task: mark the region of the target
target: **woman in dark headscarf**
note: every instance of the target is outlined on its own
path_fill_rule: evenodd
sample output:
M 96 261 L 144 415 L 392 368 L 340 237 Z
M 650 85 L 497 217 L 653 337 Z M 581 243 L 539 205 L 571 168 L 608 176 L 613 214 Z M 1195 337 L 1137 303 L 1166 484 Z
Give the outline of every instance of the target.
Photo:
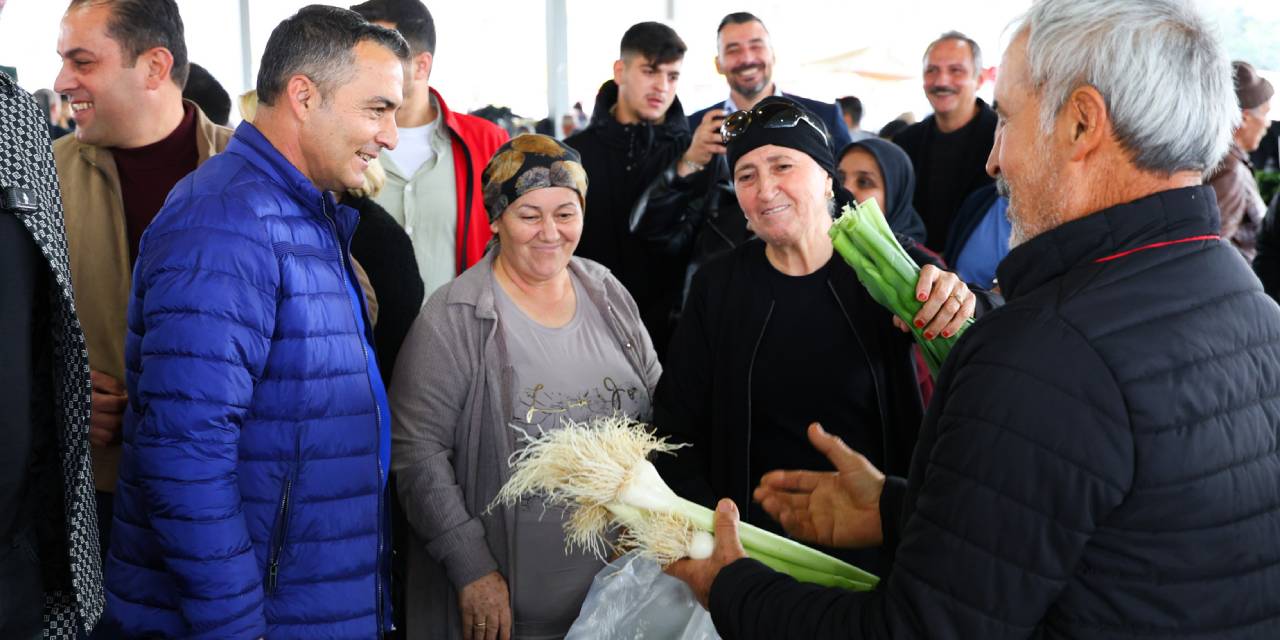
M 815 420 L 879 467 L 906 471 L 923 411 L 908 335 L 893 328 L 891 314 L 872 299 L 849 266 L 834 252 L 828 232 L 843 193 L 834 179 L 834 161 L 821 120 L 787 98 L 767 97 L 751 110 L 735 113 L 724 125 L 728 163 L 732 171 L 736 200 L 757 237 L 709 261 L 694 277 L 687 304 L 668 350 L 665 371 L 655 395 L 655 426 L 660 434 L 694 446 L 655 461 L 667 482 L 682 496 L 710 505 L 719 496 L 733 497 L 747 521 L 780 532 L 780 527 L 750 499 L 763 474 L 776 469 L 830 469 L 830 463 L 812 447 L 806 430 Z M 918 321 L 928 334 L 951 332 L 975 311 L 975 296 L 954 275 L 926 265 L 919 282 L 928 302 Z M 886 566 L 876 550 L 838 550 L 833 553 L 874 572 Z
M 837 172 L 842 184 L 859 203 L 871 198 L 876 200 L 891 228 L 902 234 L 909 236 L 921 244 L 925 242 L 925 227 L 912 203 L 915 186 L 914 172 L 910 159 L 902 149 L 892 142 L 877 138 L 868 138 L 848 144 L 839 154 Z

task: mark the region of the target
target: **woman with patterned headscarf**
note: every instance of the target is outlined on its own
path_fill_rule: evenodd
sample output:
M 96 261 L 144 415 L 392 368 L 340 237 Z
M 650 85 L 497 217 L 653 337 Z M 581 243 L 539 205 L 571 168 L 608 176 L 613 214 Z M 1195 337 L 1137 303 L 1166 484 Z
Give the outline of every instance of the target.
M 489 509 L 490 502 L 509 476 L 508 459 L 520 446 L 521 430 L 531 433 L 559 428 L 566 417 L 577 421 L 616 414 L 647 421 L 660 366 L 631 296 L 604 267 L 573 255 L 582 229 L 587 180 L 576 151 L 544 135 L 520 135 L 500 148 L 485 169 L 483 194 L 495 239 L 484 259 L 430 296 L 404 344 L 391 388 L 393 423 L 392 465 L 399 481 L 399 496 L 411 524 L 407 596 L 408 634 L 414 638 L 563 638 L 574 620 L 594 575 L 604 565 L 591 555 L 565 552 L 562 511 L 539 502 Z

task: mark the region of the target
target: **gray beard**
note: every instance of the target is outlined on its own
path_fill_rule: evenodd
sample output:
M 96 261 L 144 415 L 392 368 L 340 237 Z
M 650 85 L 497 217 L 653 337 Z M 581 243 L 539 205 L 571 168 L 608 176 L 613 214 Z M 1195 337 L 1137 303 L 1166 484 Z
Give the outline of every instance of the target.
M 1052 188 L 1046 198 L 1047 202 L 1041 203 L 1042 208 L 1034 212 L 1031 220 L 1021 214 L 1021 208 L 1015 206 L 1009 185 L 1001 176 L 997 181 L 997 193 L 1009 199 L 1009 205 L 1006 211 L 1006 216 L 1011 225 L 1009 244 L 1010 251 L 1045 232 L 1060 226 L 1064 221 L 1064 217 L 1054 204 L 1062 201 L 1066 189 L 1060 184 Z

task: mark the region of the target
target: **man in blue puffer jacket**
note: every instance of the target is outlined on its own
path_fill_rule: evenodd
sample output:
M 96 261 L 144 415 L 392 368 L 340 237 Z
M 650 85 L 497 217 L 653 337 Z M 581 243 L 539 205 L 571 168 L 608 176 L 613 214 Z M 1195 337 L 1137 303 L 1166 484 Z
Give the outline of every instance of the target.
M 396 143 L 394 113 L 402 98 L 402 63 L 409 55 L 402 37 L 340 8 L 311 6 L 278 25 L 267 44 L 257 82 L 260 107 L 255 123 L 242 123 L 225 151 L 176 185 L 143 239 L 134 277 L 126 345 L 128 408 L 107 585 L 111 614 L 129 637 L 260 638 L 377 637 L 389 627 L 384 489 L 389 459 L 389 417 L 363 299 L 358 295 L 348 249 L 358 216 L 329 193 L 360 186 L 368 161 Z

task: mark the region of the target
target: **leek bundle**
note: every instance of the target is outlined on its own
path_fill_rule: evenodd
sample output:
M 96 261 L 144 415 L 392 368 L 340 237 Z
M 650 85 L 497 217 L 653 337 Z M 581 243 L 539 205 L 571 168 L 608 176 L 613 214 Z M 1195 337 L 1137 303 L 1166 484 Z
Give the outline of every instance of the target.
M 829 231 L 835 249 L 855 271 L 859 280 L 875 300 L 894 314 L 910 327 L 916 341 L 920 346 L 932 373 L 936 376 L 948 354 L 960 336 L 973 322 L 970 317 L 954 335 L 945 338 L 937 335 L 933 340 L 925 339 L 922 328 L 915 327 L 914 318 L 924 304 L 915 298 L 920 268 L 896 239 L 875 199 L 869 199 L 855 206 L 846 205 Z
M 564 418 L 562 427 L 533 438 L 526 434 L 524 448 L 512 457 L 513 474 L 493 502 L 512 507 L 525 497 L 540 497 L 548 504 L 565 507 L 569 515 L 564 526 L 567 547 L 584 549 L 603 559 L 606 549 L 625 551 L 634 549 L 664 567 L 684 557 L 703 559 L 711 555 L 713 548 L 714 511 L 679 497 L 668 487 L 648 458 L 653 453 L 669 453 L 680 448 L 654 436 L 645 425 L 621 416 L 594 419 L 589 425 Z M 741 541 L 749 556 L 800 581 L 855 590 L 870 590 L 879 581 L 875 576 L 841 560 L 746 523 L 739 524 Z M 616 543 L 611 543 L 606 534 L 616 526 L 623 529 Z

